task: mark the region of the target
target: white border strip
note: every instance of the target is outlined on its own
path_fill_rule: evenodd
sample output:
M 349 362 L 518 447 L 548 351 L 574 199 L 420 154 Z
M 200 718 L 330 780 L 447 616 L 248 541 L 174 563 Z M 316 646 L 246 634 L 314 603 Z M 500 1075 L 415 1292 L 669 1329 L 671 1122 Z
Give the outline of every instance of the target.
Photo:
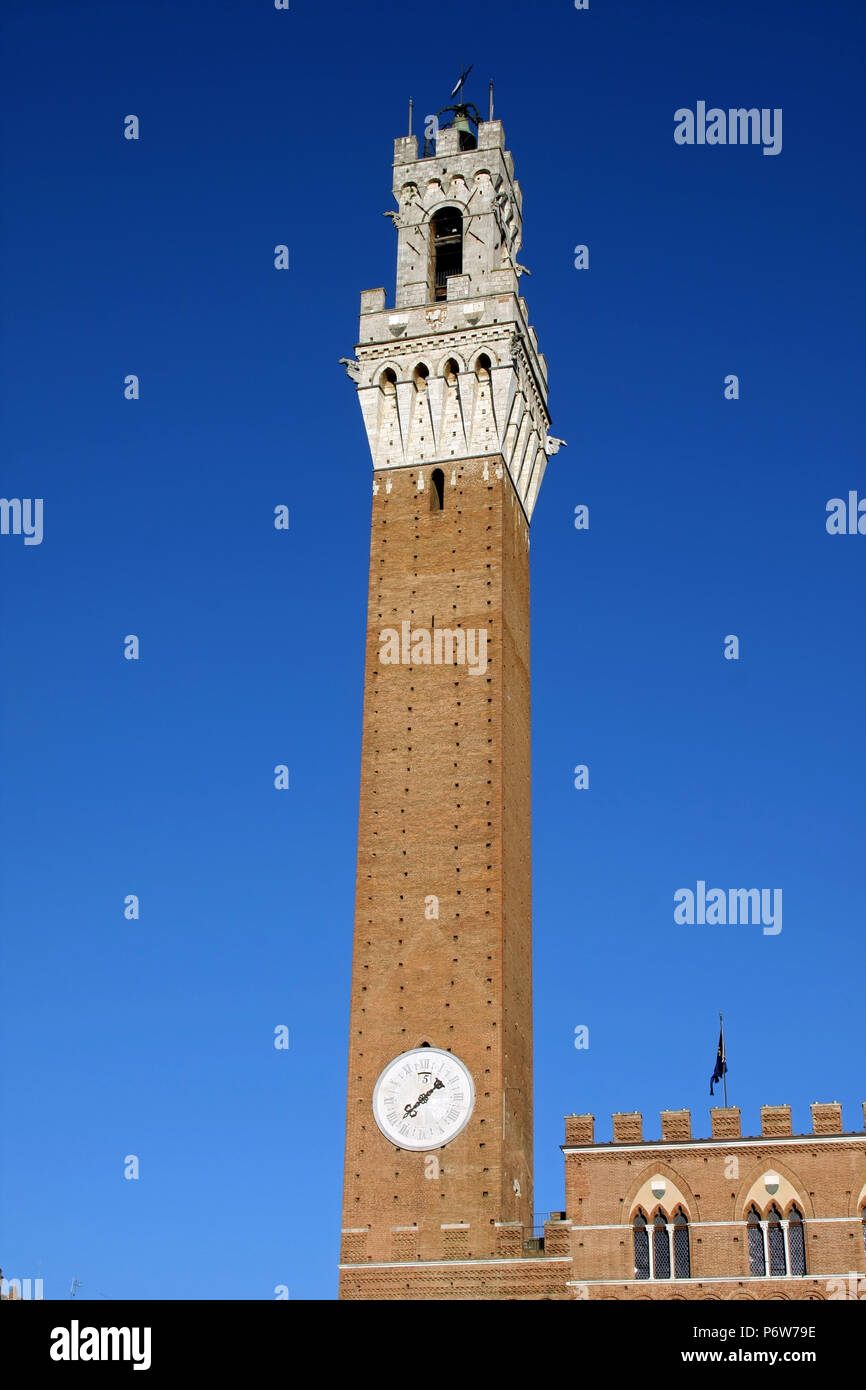
M 840 1279 L 849 1280 L 850 1272 L 844 1275 L 838 1274 L 808 1274 L 801 1276 L 784 1275 L 770 1276 L 705 1276 L 700 1278 L 652 1280 L 600 1279 L 578 1279 L 567 1281 L 567 1287 L 582 1286 L 617 1286 L 630 1289 L 646 1286 L 674 1289 L 683 1285 L 744 1284 L 765 1286 L 769 1283 L 788 1283 L 799 1286 L 810 1282 L 817 1285 Z
M 634 1229 L 633 1223 L 629 1223 L 598 1225 L 581 1225 L 576 1223 L 572 1224 L 572 1234 L 594 1231 L 625 1231 Z M 857 1214 L 849 1216 L 843 1216 L 819 1218 L 815 1217 L 803 1217 L 803 1224 L 811 1226 L 817 1224 L 848 1223 L 861 1224 L 862 1218 Z M 747 1224 L 745 1216 L 740 1220 L 712 1221 L 696 1221 L 689 1220 L 689 1228 L 706 1227 L 734 1227 L 741 1228 Z
M 338 1265 L 340 1270 L 355 1271 L 371 1269 L 380 1269 L 397 1268 L 405 1270 L 409 1269 L 441 1267 L 449 1268 L 487 1266 L 504 1266 L 512 1268 L 525 1264 L 549 1266 L 555 1263 L 572 1263 L 571 1256 L 548 1256 L 550 1257 L 465 1259 L 459 1260 L 364 1262 Z
M 625 1152 L 682 1151 L 693 1149 L 699 1152 L 708 1147 L 727 1149 L 740 1147 L 759 1148 L 769 1145 L 795 1144 L 799 1147 L 809 1147 L 815 1145 L 848 1143 L 863 1146 L 866 1136 L 862 1132 L 840 1135 L 760 1136 L 728 1139 L 710 1138 L 665 1142 L 648 1140 L 636 1143 L 617 1143 L 613 1141 L 583 1145 L 565 1144 L 559 1146 L 564 1153 L 600 1153 Z

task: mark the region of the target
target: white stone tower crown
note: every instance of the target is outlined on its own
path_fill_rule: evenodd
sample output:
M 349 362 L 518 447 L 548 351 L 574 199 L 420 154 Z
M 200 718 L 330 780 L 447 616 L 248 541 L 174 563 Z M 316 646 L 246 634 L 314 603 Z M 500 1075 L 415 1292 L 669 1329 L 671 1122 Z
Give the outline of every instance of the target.
M 501 455 L 529 521 L 548 459 L 562 441 L 550 439 L 547 405 L 547 367 L 517 283 L 525 270 L 516 259 L 521 244 L 522 198 L 500 121 L 492 120 L 478 124 L 477 140 L 457 123 L 438 132 L 434 153 L 418 158 L 418 140 L 413 134 L 395 139 L 393 191 L 399 211 L 388 214 L 399 233 L 395 305 L 387 309 L 384 288 L 362 291 L 357 361 L 346 366 L 356 383 L 375 471 Z

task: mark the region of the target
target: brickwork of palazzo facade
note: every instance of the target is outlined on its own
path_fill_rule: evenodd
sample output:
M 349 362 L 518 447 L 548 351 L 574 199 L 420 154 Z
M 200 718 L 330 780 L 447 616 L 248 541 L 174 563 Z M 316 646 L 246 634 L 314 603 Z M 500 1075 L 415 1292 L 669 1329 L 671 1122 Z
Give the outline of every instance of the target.
M 533 1230 L 518 1222 L 495 1223 L 495 1256 L 474 1259 L 472 1245 L 489 1249 L 489 1233 L 473 1232 L 469 1223 L 451 1223 L 441 1232 L 441 1259 L 420 1258 L 412 1226 L 393 1230 L 389 1260 L 368 1256 L 364 1229 L 344 1232 L 339 1294 L 343 1299 L 590 1300 L 866 1300 L 866 1103 L 863 1108 L 864 1130 L 844 1132 L 841 1104 L 834 1102 L 812 1105 L 812 1133 L 793 1135 L 789 1106 L 762 1106 L 760 1135 L 743 1136 L 737 1107 L 711 1109 L 711 1137 L 692 1137 L 690 1111 L 662 1111 L 660 1140 L 644 1140 L 642 1116 L 638 1112 L 613 1115 L 613 1141 L 595 1142 L 593 1115 L 567 1115 L 564 1145 L 566 1208 Z

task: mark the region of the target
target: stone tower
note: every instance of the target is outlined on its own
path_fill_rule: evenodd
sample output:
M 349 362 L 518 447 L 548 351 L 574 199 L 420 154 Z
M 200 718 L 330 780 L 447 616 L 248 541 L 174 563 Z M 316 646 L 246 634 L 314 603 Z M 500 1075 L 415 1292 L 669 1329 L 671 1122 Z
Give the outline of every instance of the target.
M 343 1298 L 485 1297 L 482 1269 L 507 1249 L 520 1260 L 532 1219 L 532 1082 L 529 602 L 529 525 L 549 454 L 559 446 L 548 434 L 546 365 L 519 290 L 522 198 L 499 121 L 475 122 L 463 105 L 420 159 L 414 135 L 395 140 L 393 173 L 397 262 L 395 306 L 387 307 L 385 289 L 363 291 L 356 359 L 346 367 L 357 388 L 373 463 L 372 521 L 351 1015 L 340 1293 Z

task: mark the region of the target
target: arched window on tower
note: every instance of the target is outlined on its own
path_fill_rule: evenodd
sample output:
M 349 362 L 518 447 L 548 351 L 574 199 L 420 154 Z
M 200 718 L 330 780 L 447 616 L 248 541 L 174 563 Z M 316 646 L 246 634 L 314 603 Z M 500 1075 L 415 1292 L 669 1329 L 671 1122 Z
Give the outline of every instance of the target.
M 447 279 L 462 272 L 463 219 L 459 209 L 447 206 L 436 213 L 430 221 L 430 298 L 437 300 L 447 300 Z
M 864 1204 L 861 1214 L 863 1226 L 863 1235 L 864 1255 L 866 1255 L 866 1204 Z
M 766 1273 L 766 1266 L 764 1236 L 760 1215 L 756 1207 L 752 1204 L 747 1217 L 748 1249 L 749 1253 L 750 1273 L 754 1276 L 763 1277 Z
M 804 1230 L 802 1215 L 796 1205 L 792 1205 L 788 1215 L 788 1244 L 790 1260 L 790 1275 L 806 1275 L 806 1264 Z
M 649 1238 L 647 1228 L 647 1219 L 643 1211 L 638 1210 L 633 1220 L 634 1240 L 634 1266 L 636 1279 L 650 1279 Z
M 444 473 L 442 469 L 438 468 L 433 470 L 431 475 L 430 504 L 431 511 L 437 512 L 444 510 Z
M 673 1227 L 674 1274 L 677 1279 L 690 1278 L 690 1254 L 688 1220 L 683 1210 L 679 1208 L 674 1216 Z

